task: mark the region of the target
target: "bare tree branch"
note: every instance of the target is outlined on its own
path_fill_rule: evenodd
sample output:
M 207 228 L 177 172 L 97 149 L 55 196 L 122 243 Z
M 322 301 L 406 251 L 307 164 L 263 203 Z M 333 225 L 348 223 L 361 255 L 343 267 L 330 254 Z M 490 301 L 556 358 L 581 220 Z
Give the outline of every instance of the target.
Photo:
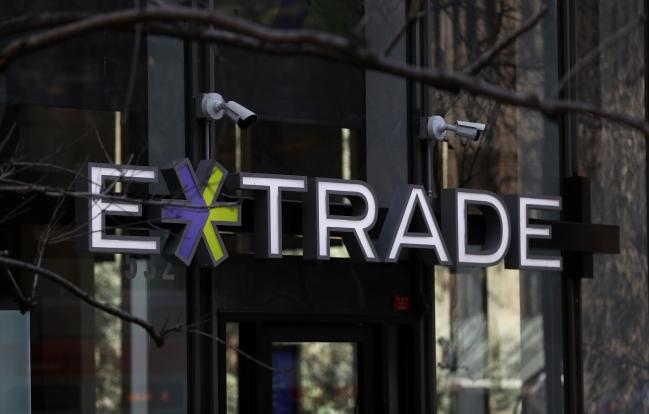
M 155 328 L 152 324 L 145 320 L 107 304 L 98 301 L 89 294 L 62 276 L 48 269 L 34 265 L 30 263 L 6 257 L 0 256 L 0 263 L 9 267 L 26 270 L 39 274 L 49 280 L 62 287 L 70 293 L 89 305 L 102 311 L 125 321 L 139 326 L 145 330 L 156 344 L 158 347 L 163 346 L 169 333 L 176 332 L 180 329 L 178 326 L 159 330 Z
M 249 36 L 263 38 L 269 43 L 302 44 L 311 44 L 343 50 L 347 49 L 351 46 L 349 40 L 343 37 L 323 32 L 308 30 L 278 30 L 265 27 L 239 18 L 205 10 L 180 7 L 157 7 L 155 8 L 131 9 L 95 15 L 48 30 L 12 41 L 0 54 L 0 70 L 4 70 L 17 57 L 36 50 L 88 33 L 104 29 L 130 26 L 139 23 L 155 21 L 162 22 L 177 22 L 184 21 L 208 24 L 233 32 Z
M 139 326 L 145 330 L 159 348 L 164 345 L 170 334 L 185 332 L 210 338 L 220 343 L 260 366 L 271 371 L 282 372 L 286 370 L 279 370 L 234 346 L 228 344 L 222 338 L 197 329 L 192 325 L 184 325 L 179 322 L 169 328 L 166 320 L 161 329 L 156 329 L 150 322 L 108 304 L 99 301 L 62 276 L 48 269 L 22 261 L 0 256 L 0 264 L 4 264 L 7 274 L 10 279 L 18 297 L 26 305 L 25 312 L 33 307 L 33 303 L 22 294 L 9 268 L 16 268 L 35 272 L 62 287 L 70 293 L 94 308 L 125 321 Z
M 231 16 L 209 11 L 179 7 L 158 8 L 132 9 L 97 15 L 13 41 L 0 53 L 0 71 L 6 69 L 17 57 L 80 35 L 103 29 L 126 27 L 142 22 L 189 22 L 209 24 L 225 30 L 188 28 L 177 26 L 148 26 L 143 29 L 151 33 L 193 40 L 227 44 L 264 53 L 311 55 L 406 78 L 431 87 L 456 93 L 463 90 L 473 95 L 489 98 L 504 104 L 530 109 L 552 117 L 571 112 L 585 113 L 627 126 L 649 135 L 649 122 L 621 113 L 611 112 L 585 102 L 554 99 L 545 99 L 535 93 L 514 91 L 479 79 L 466 73 L 451 72 L 434 68 L 421 68 L 375 54 L 357 42 L 340 36 L 313 30 L 277 30 Z
M 130 202 L 158 206 L 165 206 L 172 205 L 176 203 L 183 204 L 183 207 L 190 209 L 203 210 L 211 207 L 207 206 L 199 206 L 185 205 L 183 200 L 172 199 L 148 198 L 143 198 L 131 197 L 126 195 L 104 194 L 94 194 L 82 191 L 67 190 L 62 188 L 25 182 L 21 181 L 4 178 L 0 178 L 0 182 L 6 182 L 10 184 L 6 185 L 0 185 L 0 192 L 10 192 L 29 193 L 31 192 L 40 193 L 50 197 L 71 197 L 88 199 L 99 198 L 106 200 L 125 202 Z M 238 205 L 238 202 L 220 202 L 219 204 L 223 206 L 233 206 Z
M 534 15 L 527 20 L 518 28 L 501 39 L 488 49 L 464 70 L 465 73 L 471 75 L 476 75 L 486 66 L 492 61 L 492 59 L 505 49 L 514 43 L 522 35 L 537 25 L 548 11 L 547 5 L 543 5 L 541 9 Z
M 642 25 L 642 23 L 646 20 L 646 16 L 643 14 L 632 20 L 625 26 L 621 28 L 603 41 L 594 49 L 579 59 L 561 79 L 550 95 L 554 97 L 558 96 L 559 94 L 570 80 L 596 57 L 615 43 L 625 37 L 634 30 Z
M 64 12 L 60 13 L 46 13 L 35 15 L 28 15 L 10 19 L 0 23 L 0 39 L 7 38 L 11 36 L 31 31 L 68 23 L 85 18 L 89 16 L 87 13 Z
M 393 60 L 387 60 L 364 49 L 355 51 L 352 55 L 341 55 L 323 49 L 303 47 L 291 48 L 273 48 L 265 42 L 215 30 L 192 32 L 175 29 L 165 29 L 158 28 L 150 30 L 153 33 L 162 34 L 189 39 L 228 44 L 261 52 L 287 54 L 302 54 L 318 56 L 357 66 L 403 77 L 439 89 L 456 93 L 463 90 L 473 95 L 492 99 L 503 104 L 534 110 L 550 117 L 554 117 L 567 113 L 584 113 L 624 125 L 649 135 L 649 124 L 642 119 L 619 113 L 607 111 L 587 102 L 553 99 L 545 99 L 534 93 L 513 91 L 462 73 L 445 71 L 441 69 L 416 67 Z
M 86 175 L 82 174 L 75 170 L 67 167 L 56 164 L 36 161 L 33 162 L 29 161 L 12 161 L 5 163 L 1 164 L 1 166 L 14 166 L 25 167 L 29 168 L 38 167 L 60 171 L 69 173 L 76 176 L 76 175 L 87 180 L 89 179 Z

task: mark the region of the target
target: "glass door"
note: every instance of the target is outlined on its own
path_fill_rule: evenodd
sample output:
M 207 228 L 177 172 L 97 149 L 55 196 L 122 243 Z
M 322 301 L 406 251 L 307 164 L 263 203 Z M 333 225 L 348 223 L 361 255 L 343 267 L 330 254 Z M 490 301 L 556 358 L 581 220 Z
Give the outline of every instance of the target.
M 358 413 L 358 363 L 357 358 L 358 346 L 357 342 L 291 342 L 273 341 L 271 345 L 272 377 L 272 413 L 281 414 L 331 412 L 348 413 Z
M 376 392 L 381 382 L 375 368 L 380 365 L 376 360 L 375 329 L 369 324 L 322 324 L 276 323 L 253 324 L 247 323 L 228 323 L 226 330 L 227 349 L 226 354 L 226 387 L 227 413 L 271 413 L 275 414 L 320 413 L 375 413 L 381 400 Z

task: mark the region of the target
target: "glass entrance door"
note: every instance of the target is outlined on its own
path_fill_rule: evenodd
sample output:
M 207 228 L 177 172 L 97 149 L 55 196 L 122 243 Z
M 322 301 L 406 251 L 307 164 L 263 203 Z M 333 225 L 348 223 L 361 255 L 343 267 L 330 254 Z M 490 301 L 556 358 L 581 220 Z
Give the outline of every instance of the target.
M 272 412 L 276 414 L 321 413 L 358 413 L 358 369 L 357 357 L 358 347 L 356 342 L 272 342 L 271 348 L 272 356 Z
M 376 391 L 380 384 L 375 367 L 381 365 L 376 362 L 374 330 L 371 325 L 271 323 L 256 324 L 240 323 L 227 323 L 226 342 L 226 386 L 227 413 L 319 414 L 330 413 L 376 413 L 378 397 Z

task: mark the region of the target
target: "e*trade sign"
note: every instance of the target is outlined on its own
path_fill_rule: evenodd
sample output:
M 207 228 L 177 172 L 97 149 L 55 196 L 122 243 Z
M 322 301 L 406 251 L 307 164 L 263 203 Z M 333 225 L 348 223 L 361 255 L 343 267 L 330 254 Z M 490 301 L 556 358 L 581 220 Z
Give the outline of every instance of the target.
M 405 185 L 396 192 L 377 240 L 371 240 L 369 233 L 378 218 L 378 205 L 371 187 L 362 181 L 251 173 L 237 173 L 228 178 L 236 188 L 255 192 L 255 255 L 264 258 L 282 258 L 282 192 L 303 192 L 303 238 L 304 258 L 314 260 L 327 260 L 330 256 L 330 236 L 332 232 L 341 233 L 351 254 L 370 262 L 397 262 L 403 248 L 424 249 L 434 253 L 435 261 L 441 265 L 486 267 L 505 260 L 505 267 L 523 269 L 562 270 L 561 256 L 535 255 L 530 252 L 529 241 L 533 238 L 550 238 L 550 226 L 529 224 L 530 210 L 561 210 L 561 197 L 509 194 L 503 197 L 486 191 L 463 189 L 443 189 L 441 195 L 441 228 L 438 223 L 423 187 L 416 185 Z M 227 170 L 214 160 L 202 160 L 195 171 L 188 159 L 182 159 L 161 170 L 171 194 L 182 194 L 185 199 L 164 199 L 155 218 L 163 224 L 174 228 L 163 251 L 188 266 L 196 254 L 203 256 L 202 262 L 216 266 L 228 257 L 217 226 L 237 226 L 241 224 L 241 205 L 237 202 L 218 202 L 218 197 L 227 176 Z M 142 216 L 142 202 L 107 196 L 106 182 L 130 182 L 153 183 L 158 181 L 158 169 L 154 167 L 130 166 L 89 163 L 89 247 L 91 251 L 118 253 L 156 254 L 161 252 L 160 237 L 113 235 L 105 233 L 105 219 L 107 215 Z M 479 209 L 486 223 L 486 240 L 479 247 L 468 243 L 468 213 L 471 208 Z M 350 199 L 352 215 L 335 215 L 330 212 L 332 195 Z M 423 225 L 415 231 L 411 229 L 416 214 Z

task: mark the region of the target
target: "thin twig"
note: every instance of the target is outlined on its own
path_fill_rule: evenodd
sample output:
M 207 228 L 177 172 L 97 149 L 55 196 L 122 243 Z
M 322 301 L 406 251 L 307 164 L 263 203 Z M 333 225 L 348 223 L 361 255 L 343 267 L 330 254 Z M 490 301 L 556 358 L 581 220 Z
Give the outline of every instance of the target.
M 19 303 L 20 309 L 23 314 L 33 307 L 33 301 L 26 298 L 22 292 L 15 279 L 9 267 L 5 266 L 5 270 L 8 278 L 16 296 L 16 298 Z
M 550 96 L 554 97 L 558 97 L 559 94 L 574 75 L 581 71 L 585 67 L 596 57 L 615 43 L 623 38 L 639 26 L 645 21 L 645 15 L 643 14 L 631 20 L 628 24 L 617 31 L 603 41 L 594 49 L 579 59 L 561 79 L 558 83 L 555 89 L 551 92 Z
M 2 152 L 12 136 L 15 129 L 18 123 L 14 121 L 14 122 L 7 133 L 3 139 L 0 143 L 0 154 L 2 154 Z
M 65 198 L 60 198 L 56 204 L 55 208 L 53 210 L 47 225 L 39 240 L 38 247 L 37 258 L 34 265 L 40 268 L 42 263 L 49 240 L 55 225 L 58 223 L 61 217 L 59 214 L 64 205 Z M 39 279 L 38 273 L 35 273 L 33 279 L 31 292 L 29 297 L 29 301 L 33 301 L 35 297 Z M 71 182 L 67 189 L 70 190 L 75 183 L 82 167 L 80 167 Z M 80 164 L 83 166 L 85 163 Z
M 77 175 L 78 171 L 73 169 L 68 168 L 60 165 L 49 163 L 41 162 L 19 161 L 10 161 L 5 163 L 0 166 L 17 166 L 31 168 L 31 167 L 51 169 L 69 173 L 72 174 Z M 88 176 L 78 173 L 79 177 L 83 178 L 88 181 Z
M 496 55 L 511 45 L 522 35 L 537 25 L 545 15 L 547 13 L 548 9 L 545 4 L 539 11 L 515 30 L 504 37 L 482 54 L 463 71 L 467 74 L 474 76 L 478 74 L 483 68 L 489 64 Z
M 384 56 L 389 56 L 394 47 L 398 44 L 399 40 L 402 38 L 407 29 L 411 26 L 414 21 L 424 15 L 425 15 L 425 11 L 420 11 L 420 6 L 421 0 L 413 0 L 409 11 L 406 17 L 406 21 L 404 23 L 401 27 L 393 37 L 386 48 L 383 53 Z
M 366 46 L 365 28 L 366 28 L 368 20 L 367 15 L 363 15 L 356 24 L 350 31 L 350 37 L 354 40 L 357 45 L 362 46 Z
M 57 273 L 45 268 L 34 265 L 30 263 L 6 257 L 0 256 L 0 262 L 6 266 L 25 270 L 37 273 L 60 286 L 70 293 L 89 305 L 102 311 L 125 321 L 142 327 L 149 335 L 158 347 L 164 345 L 167 336 L 170 332 L 179 330 L 177 327 L 158 331 L 152 324 L 145 320 L 107 304 L 97 300 L 88 293 L 80 288 Z
M 89 199 L 99 199 L 111 201 L 126 202 L 157 206 L 182 206 L 183 208 L 195 210 L 203 210 L 212 208 L 212 206 L 204 206 L 188 205 L 185 200 L 174 199 L 146 198 L 138 198 L 130 197 L 126 195 L 103 194 L 95 194 L 87 192 L 67 190 L 57 187 L 30 183 L 22 181 L 4 178 L 0 178 L 0 182 L 6 182 L 11 185 L 0 185 L 0 192 L 16 192 L 25 193 L 34 192 L 43 194 L 50 197 L 71 197 Z M 219 202 L 219 206 L 237 206 L 240 202 Z
M 93 131 L 94 129 L 94 134 L 101 149 L 104 155 L 104 156 L 109 164 L 115 164 L 112 158 L 108 152 L 105 146 L 101 137 L 101 135 L 95 123 L 93 121 L 92 125 Z
M 169 335 L 174 333 L 185 332 L 203 336 L 214 340 L 237 352 L 237 353 L 250 360 L 254 363 L 274 372 L 289 372 L 286 370 L 278 370 L 242 350 L 237 347 L 227 344 L 226 341 L 219 337 L 185 325 L 178 323 L 171 327 L 167 327 L 168 323 L 166 320 L 160 329 L 156 329 L 150 322 L 110 305 L 97 300 L 85 291 L 80 288 L 60 275 L 48 269 L 36 266 L 27 262 L 22 261 L 0 256 L 0 263 L 4 264 L 8 274 L 18 292 L 19 298 L 27 304 L 32 303 L 22 295 L 14 278 L 9 269 L 11 267 L 27 270 L 31 272 L 37 272 L 47 279 L 57 284 L 89 305 L 101 311 L 127 322 L 139 326 L 144 329 L 159 348 L 164 345 Z
M 272 366 L 257 359 L 251 355 L 237 347 L 233 346 L 229 344 L 223 339 L 217 336 L 208 333 L 203 331 L 192 329 L 186 329 L 186 332 L 191 333 L 205 337 L 209 338 L 225 346 L 225 347 L 233 350 L 243 357 L 268 370 L 273 372 L 280 373 L 286 373 L 294 371 L 294 369 L 281 369 L 273 368 Z
M 0 224 L 8 222 L 13 219 L 31 210 L 31 206 L 28 205 L 36 198 L 36 194 L 32 194 L 26 197 L 12 209 L 3 216 L 0 220 Z

